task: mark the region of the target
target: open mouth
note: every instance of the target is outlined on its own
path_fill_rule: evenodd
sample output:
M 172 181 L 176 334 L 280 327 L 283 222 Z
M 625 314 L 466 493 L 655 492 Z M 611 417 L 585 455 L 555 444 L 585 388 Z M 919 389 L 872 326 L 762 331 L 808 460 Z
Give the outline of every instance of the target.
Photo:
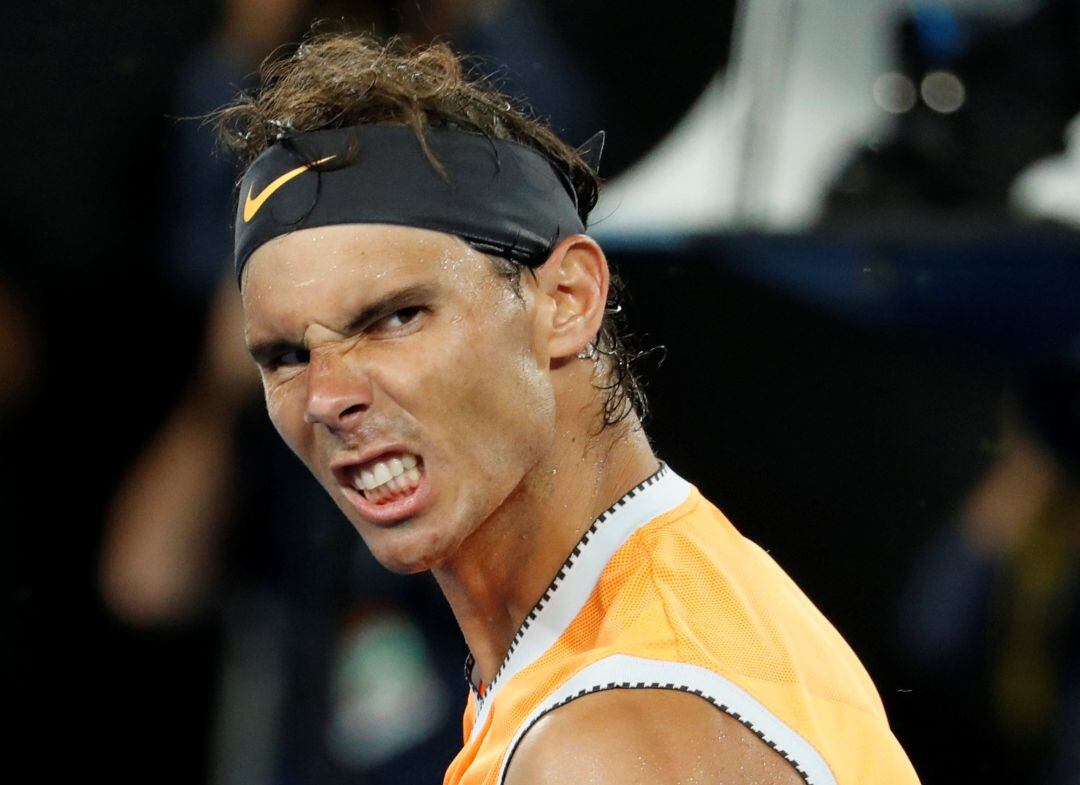
M 423 465 L 420 457 L 409 452 L 382 455 L 378 459 L 351 467 L 350 481 L 352 486 L 363 495 L 366 500 L 374 504 L 387 504 L 407 497 L 419 487 L 422 476 Z

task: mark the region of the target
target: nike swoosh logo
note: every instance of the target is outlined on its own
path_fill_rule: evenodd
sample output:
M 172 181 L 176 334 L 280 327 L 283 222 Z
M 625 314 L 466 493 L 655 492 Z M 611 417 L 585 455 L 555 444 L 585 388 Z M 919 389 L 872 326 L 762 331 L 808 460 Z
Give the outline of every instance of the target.
M 250 221 L 271 195 L 289 181 L 298 176 L 312 167 L 326 162 L 336 157 L 336 155 L 331 155 L 318 160 L 311 164 L 306 164 L 282 174 L 262 189 L 258 195 L 252 198 L 253 184 L 249 186 L 249 190 L 245 200 L 243 212 L 243 219 L 245 223 Z

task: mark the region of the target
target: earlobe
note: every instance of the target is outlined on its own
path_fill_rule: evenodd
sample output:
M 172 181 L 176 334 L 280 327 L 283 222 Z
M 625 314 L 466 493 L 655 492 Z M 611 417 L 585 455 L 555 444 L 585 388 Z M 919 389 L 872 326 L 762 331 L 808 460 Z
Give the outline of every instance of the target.
M 607 262 L 602 250 L 595 241 L 584 235 L 574 235 L 562 241 L 550 255 L 541 272 L 547 283 L 546 289 L 554 304 L 549 345 L 550 356 L 554 359 L 573 357 L 587 350 L 599 331 L 603 320 L 608 292 L 609 274 Z

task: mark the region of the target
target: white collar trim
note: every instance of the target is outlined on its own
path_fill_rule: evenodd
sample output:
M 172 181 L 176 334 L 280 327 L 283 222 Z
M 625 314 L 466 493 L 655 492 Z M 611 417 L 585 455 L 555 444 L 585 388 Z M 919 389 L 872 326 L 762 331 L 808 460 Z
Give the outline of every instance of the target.
M 658 471 L 631 490 L 600 515 L 583 536 L 518 630 L 499 669 L 482 696 L 475 693 L 477 710 L 470 741 L 479 733 L 486 721 L 499 688 L 516 674 L 532 663 L 553 645 L 581 610 L 613 555 L 636 531 L 659 516 L 677 507 L 689 497 L 692 486 L 662 462 Z M 470 655 L 466 671 L 472 685 L 472 659 Z

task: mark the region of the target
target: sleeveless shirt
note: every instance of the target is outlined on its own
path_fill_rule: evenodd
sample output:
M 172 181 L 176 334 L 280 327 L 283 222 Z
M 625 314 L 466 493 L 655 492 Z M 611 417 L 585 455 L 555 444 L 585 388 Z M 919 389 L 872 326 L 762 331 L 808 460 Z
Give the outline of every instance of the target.
M 882 703 L 865 669 L 840 635 L 766 552 L 739 534 L 722 513 L 664 464 L 656 473 L 625 495 L 592 524 L 520 627 L 499 670 L 488 685 L 474 682 L 471 661 L 466 664 L 471 688 L 464 716 L 464 746 L 447 771 L 443 785 L 501 785 L 519 741 L 542 716 L 577 698 L 602 690 L 644 688 L 678 690 L 696 694 L 746 726 L 792 764 L 808 785 L 918 785 L 917 776 L 888 725 Z

